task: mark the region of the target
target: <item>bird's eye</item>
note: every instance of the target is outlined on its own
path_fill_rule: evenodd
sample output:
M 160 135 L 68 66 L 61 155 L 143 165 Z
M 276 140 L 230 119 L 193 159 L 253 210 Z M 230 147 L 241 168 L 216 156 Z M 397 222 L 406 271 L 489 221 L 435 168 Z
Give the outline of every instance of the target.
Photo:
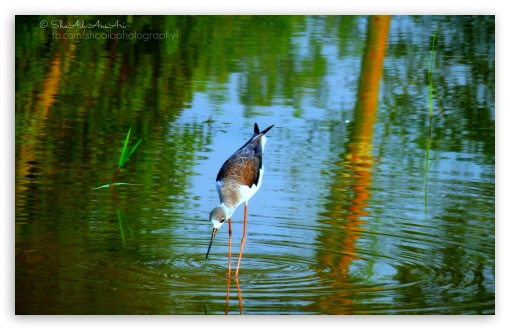
M 226 218 L 224 218 L 220 220 L 220 223 L 223 223 L 224 222 Z

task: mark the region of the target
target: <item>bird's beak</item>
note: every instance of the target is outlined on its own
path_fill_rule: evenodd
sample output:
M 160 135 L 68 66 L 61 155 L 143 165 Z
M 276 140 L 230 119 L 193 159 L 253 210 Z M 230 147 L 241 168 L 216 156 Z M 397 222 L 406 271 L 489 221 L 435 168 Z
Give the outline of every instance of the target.
M 213 228 L 212 234 L 211 237 L 210 242 L 206 256 L 206 260 L 208 257 L 208 255 L 210 251 L 213 241 L 213 240 L 215 236 L 217 231 L 218 231 L 219 227 L 217 228 Z

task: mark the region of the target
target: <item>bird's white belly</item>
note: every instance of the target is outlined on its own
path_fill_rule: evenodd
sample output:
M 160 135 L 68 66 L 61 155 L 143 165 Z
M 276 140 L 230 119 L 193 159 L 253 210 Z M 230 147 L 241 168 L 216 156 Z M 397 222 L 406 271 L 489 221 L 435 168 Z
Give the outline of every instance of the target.
M 251 188 L 245 185 L 241 185 L 239 188 L 240 196 L 241 194 L 241 199 L 239 205 L 246 202 L 257 192 L 260 187 L 262 183 L 262 177 L 261 175 L 259 181 L 257 185 L 253 184 Z
M 242 204 L 243 203 L 247 203 L 250 198 L 258 191 L 262 184 L 262 182 L 264 171 L 264 166 L 262 166 L 260 170 L 260 172 L 259 179 L 257 184 L 254 184 L 250 187 L 249 187 L 245 185 L 241 185 L 239 188 L 239 192 L 241 196 L 241 200 L 239 204 L 238 205 Z

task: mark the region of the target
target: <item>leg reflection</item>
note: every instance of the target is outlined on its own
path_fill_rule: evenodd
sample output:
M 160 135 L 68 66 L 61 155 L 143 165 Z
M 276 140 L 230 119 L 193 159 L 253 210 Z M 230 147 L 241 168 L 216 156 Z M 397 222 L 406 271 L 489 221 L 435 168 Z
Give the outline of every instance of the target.
M 228 232 L 229 234 L 228 254 L 228 276 L 230 279 L 231 265 L 231 259 L 232 241 L 232 233 L 231 218 L 229 218 L 228 220 L 229 230 Z
M 240 287 L 239 280 L 237 276 L 236 275 L 235 279 L 237 287 L 238 296 L 240 309 L 240 315 L 244 314 L 242 312 L 242 297 Z
M 231 278 L 229 275 L 227 278 L 227 287 L 226 298 L 225 315 L 227 315 L 229 311 L 229 306 L 230 290 Z M 241 293 L 239 280 L 237 276 L 236 275 L 235 280 L 237 288 L 238 297 L 240 310 L 240 315 L 242 315 L 242 298 Z

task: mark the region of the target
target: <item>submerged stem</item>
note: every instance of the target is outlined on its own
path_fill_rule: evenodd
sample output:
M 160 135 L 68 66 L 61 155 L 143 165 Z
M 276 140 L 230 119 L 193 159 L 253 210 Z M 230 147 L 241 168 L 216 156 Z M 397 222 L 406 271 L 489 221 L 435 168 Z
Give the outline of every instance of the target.
M 116 182 L 115 181 L 119 174 L 121 170 L 121 167 L 119 167 L 117 171 L 110 184 L 112 185 Z

